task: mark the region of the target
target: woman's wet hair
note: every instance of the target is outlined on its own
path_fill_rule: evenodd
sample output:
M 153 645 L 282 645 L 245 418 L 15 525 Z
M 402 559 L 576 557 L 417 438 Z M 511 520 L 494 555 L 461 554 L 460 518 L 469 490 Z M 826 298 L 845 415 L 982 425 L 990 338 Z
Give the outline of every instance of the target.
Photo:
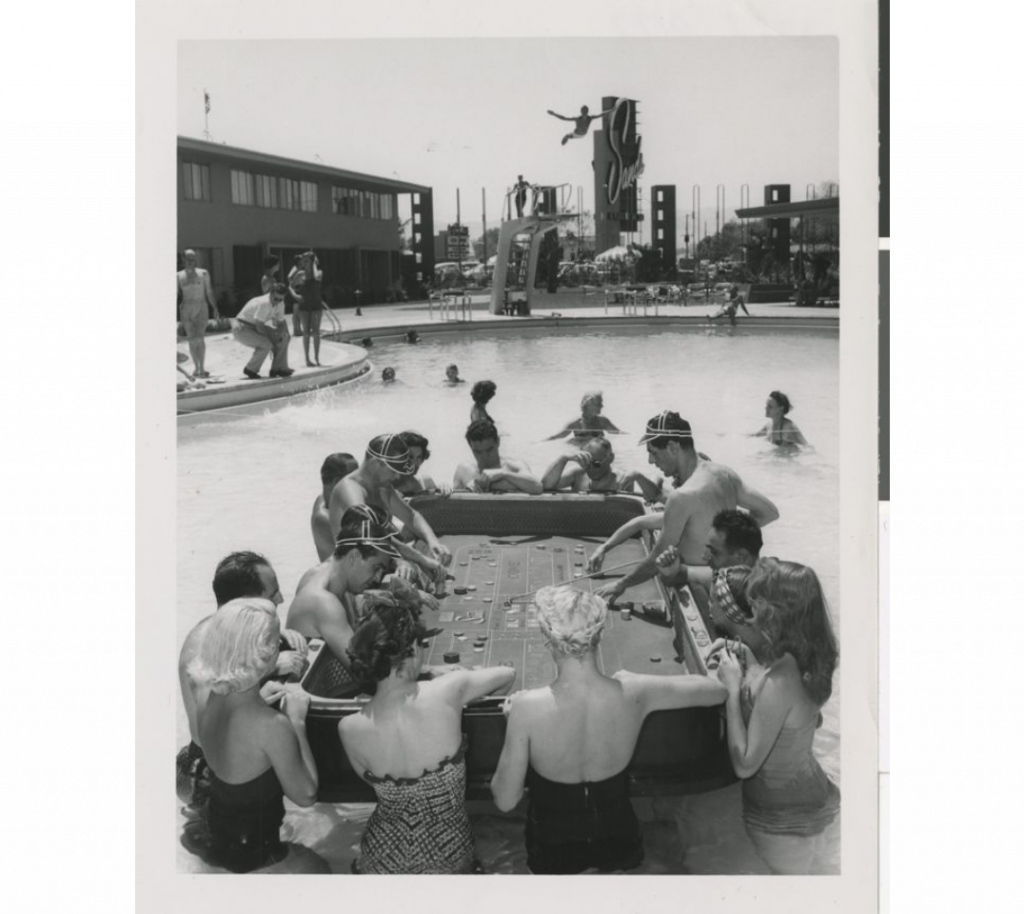
M 216 611 L 207 622 L 197 655 L 187 667 L 187 674 L 195 684 L 209 687 L 213 693 L 223 694 L 244 691 L 256 685 L 274 668 L 278 655 L 280 636 L 280 625 L 274 604 L 268 599 L 247 597 L 230 601 Z
M 539 590 L 535 596 L 538 622 L 542 633 L 547 641 L 559 654 L 579 658 L 596 648 L 607 616 L 607 604 L 600 596 L 563 586 L 549 586 Z
M 771 392 L 769 395 L 783 411 L 783 415 L 786 415 L 792 409 L 792 405 L 786 394 L 776 390 Z
M 411 595 L 377 590 L 367 590 L 363 596 L 363 618 L 357 625 L 347 651 L 349 666 L 353 676 L 363 685 L 370 685 L 388 678 L 405 660 L 414 656 L 417 645 L 422 642 L 427 630 L 420 620 L 420 611 Z
M 787 653 L 793 656 L 801 673 L 806 692 L 821 707 L 831 696 L 833 675 L 838 662 L 838 645 L 818 577 L 810 567 L 773 558 L 764 558 L 757 562 L 747 579 L 745 594 L 754 614 L 754 625 L 767 643 L 766 660 L 777 660 Z
M 424 462 L 429 459 L 430 455 L 428 447 L 428 439 L 415 431 L 408 430 L 400 433 L 398 436 L 408 448 L 417 447 L 422 450 L 422 458 Z
M 582 397 L 580 407 L 582 409 L 588 401 L 595 400 L 597 401 L 599 409 L 603 408 L 603 395 L 602 391 L 587 391 Z
M 496 384 L 492 381 L 486 380 L 476 382 L 471 390 L 471 396 L 474 402 L 480 405 L 484 405 L 492 399 L 496 393 Z

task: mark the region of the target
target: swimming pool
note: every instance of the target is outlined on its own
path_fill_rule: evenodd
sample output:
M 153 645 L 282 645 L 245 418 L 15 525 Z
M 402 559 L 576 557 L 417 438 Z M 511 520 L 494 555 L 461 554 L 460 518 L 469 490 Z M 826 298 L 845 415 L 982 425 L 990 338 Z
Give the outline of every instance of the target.
M 309 510 L 320 489 L 319 466 L 328 452 L 349 451 L 359 459 L 371 436 L 413 428 L 429 438 L 431 455 L 423 471 L 449 484 L 456 465 L 470 456 L 463 435 L 468 421 L 471 383 L 486 378 L 495 381 L 499 391 L 488 407 L 502 434 L 502 453 L 526 459 L 538 477 L 567 443 L 542 441 L 579 413 L 580 396 L 588 389 L 604 390 L 604 414 L 628 434 L 613 437 L 617 466 L 654 472 L 638 442 L 647 418 L 668 408 L 690 419 L 698 448 L 731 468 L 778 504 L 781 519 L 765 529 L 765 553 L 809 564 L 819 573 L 837 626 L 839 621 L 839 448 L 838 383 L 839 339 L 836 329 L 663 327 L 562 327 L 425 334 L 418 345 L 379 340 L 370 352 L 376 370 L 360 381 L 281 403 L 226 421 L 179 428 L 177 459 L 178 641 L 214 607 L 209 585 L 217 561 L 230 551 L 250 548 L 267 555 L 277 571 L 287 608 L 300 575 L 317 561 L 309 530 Z M 746 437 L 764 423 L 763 402 L 773 388 L 786 392 L 794 404 L 791 416 L 814 447 L 795 456 L 778 455 L 764 440 Z M 839 675 L 815 745 L 827 773 L 839 781 Z M 702 872 L 729 872 L 721 834 L 696 842 L 707 858 Z M 715 797 L 686 798 L 686 809 L 715 809 L 700 815 L 725 815 L 737 800 L 729 793 L 717 808 Z M 466 383 L 451 388 L 444 383 L 445 366 L 456 362 Z M 397 368 L 397 382 L 382 385 L 379 372 L 386 364 Z M 188 741 L 186 717 L 178 706 L 178 745 Z M 725 838 L 741 844 L 743 826 Z M 316 810 L 303 813 L 299 821 L 316 821 Z M 331 861 L 330 849 L 316 848 Z

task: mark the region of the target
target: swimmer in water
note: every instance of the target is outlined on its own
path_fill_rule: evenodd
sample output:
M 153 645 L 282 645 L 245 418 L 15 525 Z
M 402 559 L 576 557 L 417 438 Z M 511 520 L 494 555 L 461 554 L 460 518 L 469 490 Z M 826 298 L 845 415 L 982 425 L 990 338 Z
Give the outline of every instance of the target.
M 597 115 L 589 115 L 589 106 L 582 105 L 578 116 L 574 117 L 563 116 L 549 109 L 547 113 L 556 118 L 574 123 L 575 127 L 573 132 L 563 137 L 561 141 L 562 146 L 567 144 L 569 140 L 582 138 L 586 136 L 589 130 L 591 122 L 613 112 L 614 106 L 601 112 Z
M 419 342 L 420 338 L 418 332 L 414 329 L 410 329 L 406 334 L 406 342 L 410 344 L 415 344 Z
M 617 434 L 623 434 L 608 418 L 600 415 L 603 408 L 603 393 L 599 391 L 591 391 L 584 394 L 581 401 L 581 416 L 568 422 L 559 432 L 544 440 L 554 440 L 570 435 L 574 438 L 582 439 L 590 437 L 600 436 L 606 433 Z
M 494 420 L 487 412 L 486 405 L 496 394 L 496 384 L 489 380 L 483 380 L 475 383 L 471 391 L 471 396 L 474 404 L 471 409 L 470 422 L 485 421 L 493 424 Z
M 463 379 L 459 375 L 459 370 L 456 364 L 453 363 L 448 365 L 446 371 L 446 384 L 453 385 L 465 383 Z
M 396 379 L 396 372 L 394 368 L 389 366 L 384 368 L 381 375 L 383 383 L 393 383 Z
M 769 421 L 758 431 L 752 434 L 752 437 L 766 437 L 769 442 L 777 446 L 792 447 L 808 444 L 801 432 L 794 422 L 786 417 L 792 408 L 792 404 L 786 394 L 779 391 L 771 391 L 765 405 L 765 415 Z
M 311 528 L 315 545 L 320 561 L 326 560 L 334 550 L 334 538 L 331 532 L 329 516 L 330 497 L 336 484 L 343 478 L 358 468 L 358 461 L 349 453 L 336 453 L 328 456 L 322 465 L 321 470 L 322 493 L 318 495 L 314 503 L 311 516 Z

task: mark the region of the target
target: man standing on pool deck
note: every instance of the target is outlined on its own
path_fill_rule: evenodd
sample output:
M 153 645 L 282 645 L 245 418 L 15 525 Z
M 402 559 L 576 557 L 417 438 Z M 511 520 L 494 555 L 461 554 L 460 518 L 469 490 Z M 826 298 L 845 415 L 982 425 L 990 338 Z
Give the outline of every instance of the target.
M 762 494 L 747 486 L 733 470 L 702 458 L 695 449 L 690 423 L 675 412 L 665 411 L 649 421 L 640 443 L 647 445 L 649 461 L 667 476 L 676 476 L 681 484 L 668 496 L 660 535 L 650 555 L 623 578 L 604 585 L 596 592 L 612 602 L 629 587 L 650 579 L 657 574 L 656 558 L 670 546 L 675 546 L 685 564 L 700 564 L 705 550 L 705 542 L 716 515 L 726 509 L 741 507 L 747 510 L 760 528 L 777 519 L 779 514 L 775 505 Z
M 465 462 L 457 468 L 454 478 L 454 488 L 479 492 L 498 491 L 520 491 L 529 494 L 540 494 L 544 491 L 541 481 L 532 475 L 529 467 L 524 461 L 503 457 L 499 454 L 499 434 L 493 423 L 484 419 L 471 422 L 465 436 L 475 458 L 474 462 Z
M 402 522 L 404 531 L 425 543 L 430 552 L 430 557 L 403 543 L 396 543 L 396 547 L 405 561 L 419 566 L 439 586 L 446 578 L 446 568 L 452 558 L 450 550 L 440 542 L 423 516 L 409 505 L 394 488 L 394 482 L 403 477 L 412 475 L 415 470 L 408 447 L 396 433 L 374 437 L 368 445 L 363 464 L 336 485 L 330 497 L 329 512 L 331 531 L 337 537 L 345 510 L 357 505 L 367 505 L 379 511 L 389 520 L 396 518 Z M 408 577 L 410 572 L 400 568 L 399 574 Z
M 185 268 L 176 274 L 177 284 L 177 295 L 181 310 L 181 317 L 188 341 L 190 353 L 195 368 L 194 375 L 199 378 L 208 378 L 209 374 L 205 369 L 205 333 L 209 315 L 208 306 L 218 321 L 220 316 L 216 303 L 208 270 L 196 267 L 197 259 L 194 250 L 188 249 L 183 252 Z

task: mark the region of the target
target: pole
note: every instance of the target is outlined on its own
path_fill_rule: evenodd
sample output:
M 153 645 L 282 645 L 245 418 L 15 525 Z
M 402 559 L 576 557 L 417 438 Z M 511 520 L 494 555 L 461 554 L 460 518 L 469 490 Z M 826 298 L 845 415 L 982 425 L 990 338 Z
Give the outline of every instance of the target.
M 485 269 L 484 272 L 486 277 L 487 251 L 487 232 L 486 209 L 486 189 L 482 187 L 482 213 L 483 235 L 483 254 L 482 258 Z
M 460 277 L 462 270 L 462 264 L 461 217 L 460 191 L 457 187 L 456 193 L 457 211 L 457 219 L 456 226 L 459 233 L 458 237 L 457 252 L 457 260 Z

